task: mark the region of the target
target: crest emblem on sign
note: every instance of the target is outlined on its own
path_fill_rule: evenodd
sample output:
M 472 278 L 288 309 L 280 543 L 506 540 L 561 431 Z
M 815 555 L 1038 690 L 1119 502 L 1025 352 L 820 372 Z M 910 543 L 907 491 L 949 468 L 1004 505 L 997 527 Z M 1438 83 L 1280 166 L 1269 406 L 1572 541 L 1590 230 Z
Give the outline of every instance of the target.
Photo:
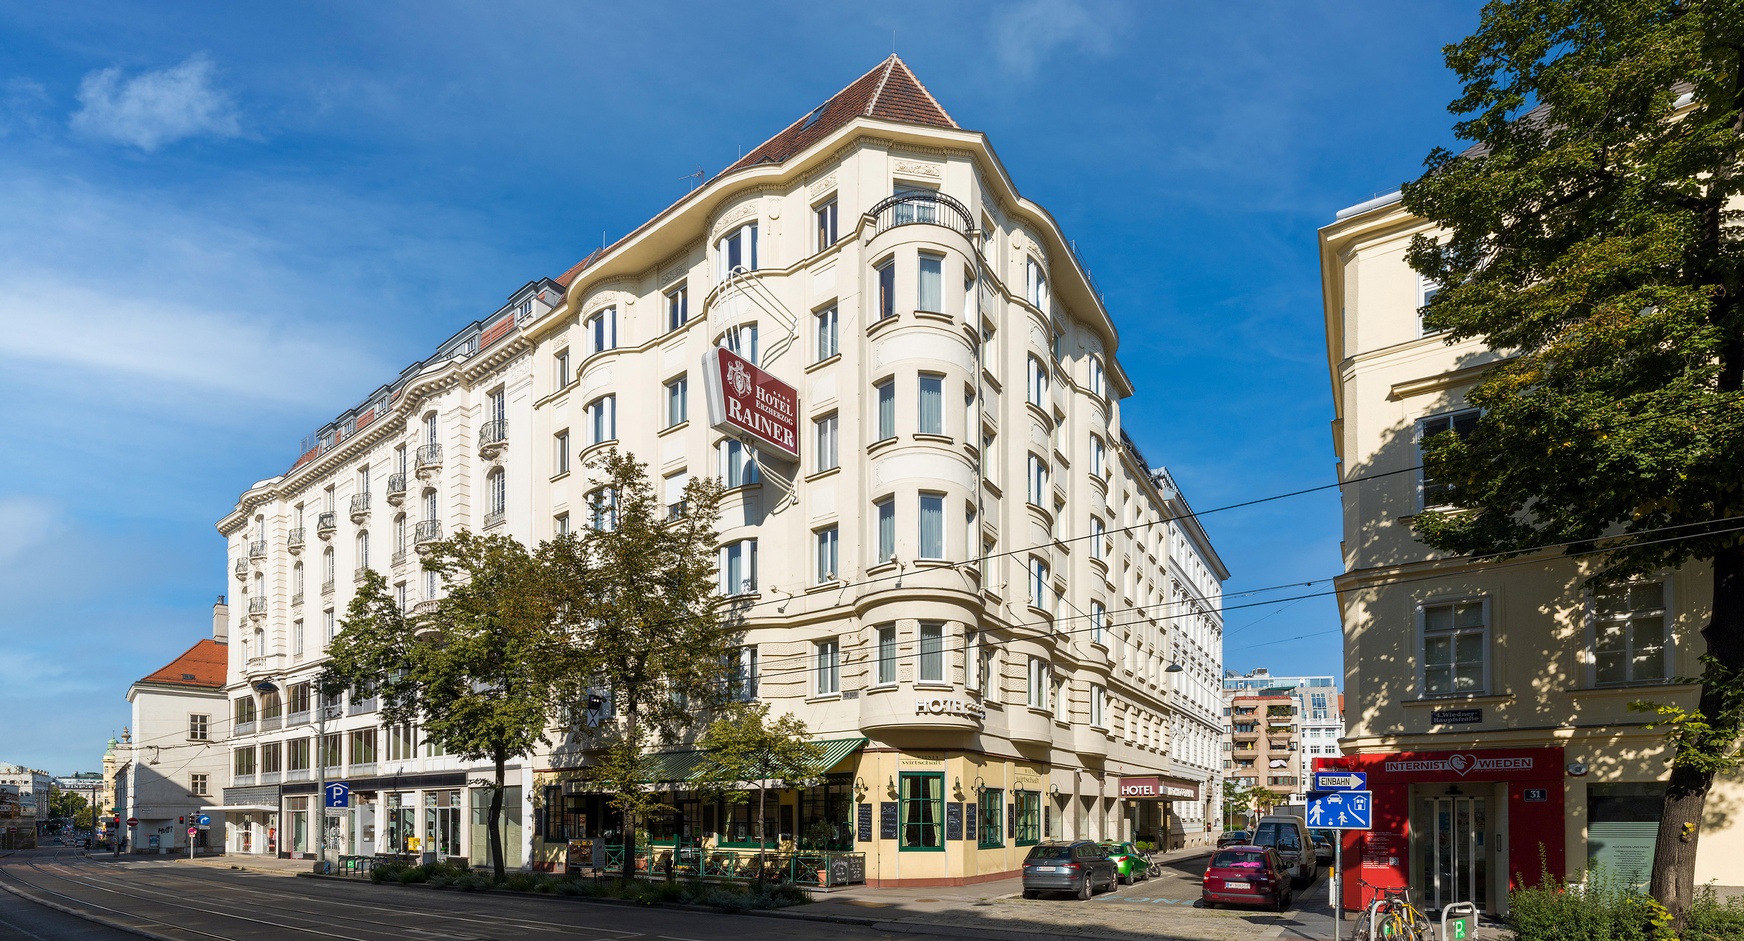
M 729 364 L 726 378 L 736 394 L 742 397 L 748 395 L 752 387 L 752 380 L 742 362 L 735 360 Z

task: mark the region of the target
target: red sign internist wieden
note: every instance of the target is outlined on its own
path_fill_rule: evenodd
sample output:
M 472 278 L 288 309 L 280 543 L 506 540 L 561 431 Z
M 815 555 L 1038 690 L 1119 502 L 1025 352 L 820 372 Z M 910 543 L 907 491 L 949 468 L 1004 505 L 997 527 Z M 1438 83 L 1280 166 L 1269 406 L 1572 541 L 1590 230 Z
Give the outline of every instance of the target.
M 728 349 L 717 347 L 709 349 L 704 358 L 705 387 L 711 427 L 731 433 L 743 433 L 767 448 L 790 460 L 798 460 L 798 424 L 799 404 L 797 390 Z

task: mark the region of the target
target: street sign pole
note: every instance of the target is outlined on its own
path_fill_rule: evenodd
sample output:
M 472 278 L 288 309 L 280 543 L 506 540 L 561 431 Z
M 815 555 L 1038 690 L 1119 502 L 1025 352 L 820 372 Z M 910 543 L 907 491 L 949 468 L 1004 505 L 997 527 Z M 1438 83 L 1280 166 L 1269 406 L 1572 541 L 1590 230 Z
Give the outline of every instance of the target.
M 1336 831 L 1334 872 L 1331 882 L 1333 895 L 1334 923 L 1333 941 L 1342 941 L 1342 847 L 1344 831 Z
M 324 694 L 319 688 L 315 689 L 318 732 L 316 747 L 316 759 L 318 772 L 316 808 L 319 851 L 317 872 L 327 875 L 327 823 L 325 761 L 325 726 L 327 714 L 327 707 Z

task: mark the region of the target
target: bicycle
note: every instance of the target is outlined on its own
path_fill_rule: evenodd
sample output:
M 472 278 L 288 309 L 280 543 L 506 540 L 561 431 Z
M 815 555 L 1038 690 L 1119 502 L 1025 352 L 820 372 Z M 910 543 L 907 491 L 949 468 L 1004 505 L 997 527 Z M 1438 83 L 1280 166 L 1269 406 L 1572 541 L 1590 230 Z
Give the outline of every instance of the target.
M 1358 883 L 1376 893 L 1364 910 L 1352 934 L 1352 941 L 1434 941 L 1433 925 L 1429 918 L 1409 900 L 1409 888 L 1377 886 L 1357 877 Z

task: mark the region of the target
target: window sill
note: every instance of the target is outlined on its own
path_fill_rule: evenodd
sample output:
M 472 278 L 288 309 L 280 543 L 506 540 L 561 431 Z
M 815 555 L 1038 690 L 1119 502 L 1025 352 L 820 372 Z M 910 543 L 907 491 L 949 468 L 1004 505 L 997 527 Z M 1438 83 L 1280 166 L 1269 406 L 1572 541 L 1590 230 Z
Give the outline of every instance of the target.
M 918 309 L 913 312 L 917 318 L 934 320 L 953 324 L 958 323 L 953 316 L 949 314 L 941 312 L 922 310 Z
M 870 567 L 866 570 L 866 575 L 870 577 L 875 577 L 897 571 L 900 567 L 895 559 L 880 562 Z
M 878 693 L 893 692 L 899 690 L 899 683 L 892 681 L 873 684 L 865 688 L 865 692 L 869 694 L 874 693 Z
M 1039 406 L 1035 403 L 1026 399 L 1025 406 L 1033 418 L 1043 423 L 1044 427 L 1050 430 L 1054 427 L 1051 415 L 1046 412 L 1043 407 Z
M 553 475 L 548 479 L 554 483 L 568 478 L 571 474 L 571 472 L 566 470 Z
M 946 445 L 950 445 L 954 443 L 954 439 L 949 435 L 930 433 L 917 433 L 913 435 L 914 440 L 941 443 Z
M 837 466 L 814 472 L 810 475 L 803 478 L 805 482 L 809 483 L 824 479 L 841 473 L 841 466 L 838 464 Z
M 809 593 L 836 590 L 846 586 L 846 582 L 839 578 L 830 581 L 817 584 L 810 586 L 805 590 Z
M 1406 708 L 1423 708 L 1444 707 L 1450 705 L 1499 705 L 1511 702 L 1515 697 L 1511 694 L 1466 694 L 1435 697 L 1424 697 L 1401 701 L 1400 705 Z
M 724 488 L 722 492 L 723 497 L 738 495 L 743 496 L 747 491 L 758 490 L 763 486 L 760 480 L 755 482 L 742 484 L 735 487 Z
M 993 481 L 983 476 L 982 483 L 983 489 L 996 498 L 1003 498 L 1003 488 Z
M 688 419 L 666 427 L 657 432 L 657 437 L 662 437 L 688 428 L 690 423 Z
M 600 441 L 586 446 L 579 452 L 578 459 L 584 463 L 593 454 L 616 446 L 620 441 L 615 438 Z
M 874 454 L 879 451 L 895 445 L 899 439 L 897 436 L 890 436 L 873 442 L 867 446 L 867 454 Z
M 1596 696 L 1619 695 L 1633 697 L 1651 694 L 1670 694 L 1698 690 L 1700 684 L 1686 684 L 1662 681 L 1650 681 L 1641 683 L 1575 687 L 1564 690 L 1568 695 L 1585 696 Z
M 808 695 L 805 701 L 809 703 L 841 701 L 841 696 L 840 692 L 834 693 Z
M 932 689 L 955 690 L 955 685 L 941 680 L 935 681 L 917 681 L 912 685 L 916 690 L 925 689 Z
M 900 321 L 900 316 L 893 313 L 892 315 L 879 318 L 869 323 L 865 328 L 867 335 L 873 335 L 895 324 Z
M 838 352 L 824 359 L 816 361 L 804 367 L 804 371 L 808 373 L 834 364 L 840 361 L 843 356 Z

